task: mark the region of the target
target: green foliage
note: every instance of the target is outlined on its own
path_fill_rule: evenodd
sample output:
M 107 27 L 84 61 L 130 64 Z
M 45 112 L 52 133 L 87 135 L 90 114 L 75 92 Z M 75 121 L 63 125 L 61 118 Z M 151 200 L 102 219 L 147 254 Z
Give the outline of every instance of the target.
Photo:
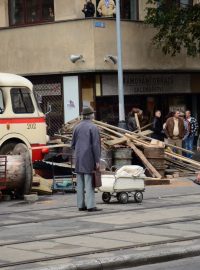
M 151 25 L 158 30 L 153 39 L 153 43 L 156 47 L 161 48 L 164 54 L 168 54 L 174 56 L 183 51 L 186 51 L 187 55 L 194 57 L 200 55 L 200 4 L 191 5 L 185 6 L 179 4 L 179 1 L 159 0 L 148 0 L 147 3 L 152 5 L 147 8 L 147 14 L 145 20 L 146 23 Z

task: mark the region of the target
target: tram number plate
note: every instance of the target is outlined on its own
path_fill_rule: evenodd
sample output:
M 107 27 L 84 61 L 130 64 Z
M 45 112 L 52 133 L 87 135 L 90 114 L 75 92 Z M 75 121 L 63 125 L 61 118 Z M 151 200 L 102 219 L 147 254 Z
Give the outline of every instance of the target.
M 36 129 L 36 123 L 29 123 L 31 124 L 27 124 L 27 129 Z

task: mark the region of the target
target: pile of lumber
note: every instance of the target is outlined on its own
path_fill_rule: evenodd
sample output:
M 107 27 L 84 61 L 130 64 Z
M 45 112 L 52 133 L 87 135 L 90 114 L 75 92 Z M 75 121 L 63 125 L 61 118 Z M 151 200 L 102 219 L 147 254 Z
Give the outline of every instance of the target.
M 192 152 L 184 149 L 167 144 L 164 144 L 163 142 L 155 140 L 147 136 L 152 132 L 148 130 L 142 131 L 139 125 L 137 131 L 133 132 L 99 121 L 93 120 L 94 124 L 98 127 L 101 135 L 102 148 L 107 150 L 110 149 L 122 148 L 123 147 L 131 148 L 136 156 L 140 159 L 141 162 L 148 172 L 150 176 L 156 179 L 161 179 L 162 176 L 157 169 L 153 166 L 144 153 L 144 149 L 151 148 L 163 148 L 164 153 L 163 157 L 165 161 L 166 168 L 170 169 L 175 172 L 181 172 L 185 174 L 193 173 L 200 170 L 200 163 L 191 159 L 189 159 L 182 155 L 179 155 L 172 151 L 172 147 L 176 150 L 181 150 L 183 154 L 187 152 L 192 153 Z M 73 128 L 80 122 L 80 118 L 78 118 L 65 124 L 58 134 L 54 134 L 63 140 L 65 143 L 70 144 L 71 141 Z

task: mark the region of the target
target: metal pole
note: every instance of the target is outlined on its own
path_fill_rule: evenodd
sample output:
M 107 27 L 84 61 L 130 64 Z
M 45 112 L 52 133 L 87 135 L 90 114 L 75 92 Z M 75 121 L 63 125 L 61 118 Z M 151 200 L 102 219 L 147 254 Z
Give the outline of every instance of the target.
M 118 63 L 118 89 L 119 107 L 119 126 L 124 126 L 125 120 L 124 98 L 123 76 L 122 59 L 122 45 L 121 32 L 120 13 L 120 0 L 116 0 L 116 23 L 117 41 L 117 45 Z

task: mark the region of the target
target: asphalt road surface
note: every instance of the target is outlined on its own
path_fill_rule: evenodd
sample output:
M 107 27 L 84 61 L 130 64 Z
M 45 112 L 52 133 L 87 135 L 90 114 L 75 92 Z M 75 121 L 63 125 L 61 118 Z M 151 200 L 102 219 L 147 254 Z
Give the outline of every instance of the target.
M 77 264 L 86 262 L 91 264 L 94 259 L 114 258 L 127 255 L 143 258 L 152 254 L 159 257 L 161 253 L 176 250 L 182 250 L 194 248 L 199 250 L 200 244 L 200 186 L 193 183 L 194 178 L 186 178 L 172 181 L 171 185 L 157 186 L 147 186 L 144 195 L 144 201 L 140 204 L 136 203 L 132 197 L 127 204 L 120 204 L 114 197 L 109 204 L 103 203 L 100 192 L 96 194 L 97 207 L 104 209 L 96 213 L 78 212 L 76 204 L 76 194 L 69 193 L 65 194 L 59 193 L 52 196 L 41 196 L 37 202 L 28 204 L 22 201 L 6 201 L 0 203 L 0 269 L 9 270 L 23 270 L 62 265 Z M 199 269 L 200 262 L 195 258 L 191 258 L 181 264 L 181 260 L 162 264 L 133 268 L 137 270 L 148 269 L 179 269 L 192 270 Z M 186 268 L 176 268 L 182 265 Z
M 188 258 L 180 260 L 172 261 L 169 262 L 156 264 L 143 266 L 130 268 L 122 269 L 125 270 L 167 270 L 171 269 L 176 270 L 199 270 L 200 268 L 200 257 L 191 257 L 193 258 Z

